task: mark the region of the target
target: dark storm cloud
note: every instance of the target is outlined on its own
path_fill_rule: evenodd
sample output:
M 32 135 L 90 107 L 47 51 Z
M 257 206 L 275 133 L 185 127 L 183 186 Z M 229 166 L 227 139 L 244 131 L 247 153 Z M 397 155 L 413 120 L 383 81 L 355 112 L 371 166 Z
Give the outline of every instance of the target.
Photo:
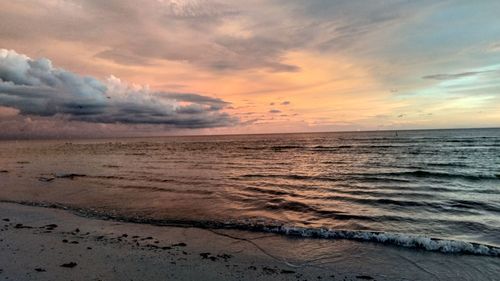
M 151 124 L 160 124 L 178 128 L 208 128 L 234 125 L 238 121 L 222 111 L 229 103 L 217 98 L 208 97 L 191 93 L 176 93 L 154 92 L 138 86 L 129 86 L 113 76 L 105 82 L 92 77 L 79 75 L 62 69 L 53 67 L 51 61 L 44 59 L 33 60 L 26 56 L 8 50 L 0 49 L 0 106 L 17 109 L 21 115 L 46 116 L 65 116 L 68 120 L 98 123 Z

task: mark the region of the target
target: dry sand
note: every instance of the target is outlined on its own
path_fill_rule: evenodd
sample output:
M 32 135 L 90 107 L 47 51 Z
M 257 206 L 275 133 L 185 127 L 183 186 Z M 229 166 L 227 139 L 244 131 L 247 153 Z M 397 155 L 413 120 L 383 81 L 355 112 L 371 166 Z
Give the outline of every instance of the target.
M 278 235 L 228 230 L 207 230 L 195 228 L 164 227 L 91 219 L 78 216 L 63 210 L 26 206 L 9 203 L 0 203 L 0 280 L 495 280 L 500 272 L 500 258 L 442 254 L 374 244 L 341 240 L 303 239 L 290 238 Z

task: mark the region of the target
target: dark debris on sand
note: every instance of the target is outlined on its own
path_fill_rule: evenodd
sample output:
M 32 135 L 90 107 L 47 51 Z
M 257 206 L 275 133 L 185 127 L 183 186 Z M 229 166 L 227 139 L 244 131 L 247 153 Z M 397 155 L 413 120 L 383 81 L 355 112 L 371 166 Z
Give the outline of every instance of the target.
M 16 224 L 14 227 L 14 228 L 19 229 L 23 228 L 30 229 L 34 227 L 29 226 L 25 226 L 25 225 L 18 223 L 20 224 Z
M 274 274 L 278 273 L 278 269 L 276 267 L 274 268 L 269 267 L 265 266 L 263 267 L 262 268 L 263 272 L 266 274 Z
M 374 278 L 370 276 L 366 275 L 360 275 L 356 276 L 357 279 L 368 280 L 374 280 Z
M 208 259 L 212 261 L 216 261 L 220 259 L 224 260 L 224 262 L 226 262 L 231 258 L 234 256 L 228 254 L 224 254 L 226 253 L 216 255 L 212 255 L 212 254 L 208 252 L 198 254 L 203 258 L 201 259 Z
M 208 259 L 211 254 L 212 253 L 206 252 L 204 253 L 200 253 L 200 256 L 204 259 Z
M 42 268 L 35 268 L 35 271 L 40 272 L 46 272 L 46 270 Z
M 60 267 L 69 268 L 73 268 L 77 266 L 77 263 L 73 262 L 68 262 L 70 263 L 65 263 L 60 265 Z
M 231 257 L 232 259 L 232 255 L 226 254 L 225 253 L 217 255 L 217 257 L 223 259 L 226 263 Z

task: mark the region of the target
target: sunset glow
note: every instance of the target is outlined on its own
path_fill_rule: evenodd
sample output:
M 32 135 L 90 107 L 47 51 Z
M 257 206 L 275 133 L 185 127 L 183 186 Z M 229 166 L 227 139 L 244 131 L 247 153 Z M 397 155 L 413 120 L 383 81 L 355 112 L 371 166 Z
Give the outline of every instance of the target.
M 5 89 L 0 94 L 0 121 L 4 129 L 2 135 L 17 135 L 21 127 L 25 133 L 37 135 L 72 134 L 89 129 L 97 134 L 206 134 L 248 133 L 472 127 L 497 127 L 500 123 L 500 19 L 491 7 L 500 8 L 496 1 L 467 2 L 461 1 L 428 2 L 386 1 L 361 2 L 341 1 L 260 1 L 250 4 L 245 1 L 145 1 L 138 5 L 132 1 L 52 1 L 5 1 L 0 4 L 0 30 L 2 51 L 28 56 L 30 60 L 49 59 L 54 68 L 106 82 L 112 77 L 133 88 L 147 89 L 149 94 L 164 93 L 193 94 L 219 99 L 227 103 L 218 113 L 227 115 L 230 120 L 209 125 L 179 126 L 158 122 L 124 122 L 118 117 L 111 122 L 82 120 L 69 117 L 67 112 L 37 113 L 27 112 L 15 103 L 7 101 Z M 5 84 L 11 82 L 6 76 L 12 66 L 5 61 L 0 66 L 0 77 Z

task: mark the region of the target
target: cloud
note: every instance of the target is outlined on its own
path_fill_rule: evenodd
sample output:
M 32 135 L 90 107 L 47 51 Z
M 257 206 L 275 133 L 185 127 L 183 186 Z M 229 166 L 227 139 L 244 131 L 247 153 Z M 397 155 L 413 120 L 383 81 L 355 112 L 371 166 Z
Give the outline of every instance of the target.
M 424 79 L 437 80 L 451 80 L 474 76 L 479 75 L 485 73 L 491 72 L 491 70 L 486 70 L 488 71 L 474 71 L 466 72 L 451 74 L 438 74 L 423 76 L 422 78 Z
M 94 44 L 95 52 L 94 57 L 125 65 L 148 65 L 162 60 L 182 62 L 214 71 L 227 71 L 263 68 L 272 72 L 295 72 L 299 70 L 298 66 L 285 63 L 282 56 L 295 45 L 291 41 L 276 38 L 275 34 L 267 34 L 262 26 L 255 30 L 250 30 L 249 38 L 234 35 L 234 31 L 228 32 L 226 26 L 236 26 L 239 21 L 249 20 L 248 24 L 244 24 L 241 29 L 249 29 L 259 23 L 259 12 L 245 3 L 236 3 L 232 1 L 179 0 L 144 0 L 139 6 L 133 0 L 109 0 L 104 2 L 95 0 L 71 1 L 36 1 L 2 6 L 2 17 L 0 17 L 0 33 L 2 37 L 36 41 L 42 41 L 48 38 L 62 42 L 81 42 Z M 37 28 L 25 28 L 28 24 Z M 37 13 L 23 12 L 33 10 Z
M 281 111 L 276 109 L 273 109 L 268 112 L 274 114 L 281 113 Z
M 68 120 L 94 123 L 151 124 L 165 125 L 175 128 L 208 128 L 230 126 L 237 123 L 237 119 L 222 111 L 230 104 L 220 99 L 192 93 L 172 93 L 151 91 L 148 87 L 137 85 L 130 85 L 113 76 L 106 81 L 102 81 L 90 76 L 82 76 L 53 66 L 51 61 L 44 58 L 35 60 L 11 50 L 0 49 L 0 106 L 18 110 L 19 114 L 23 115 L 49 117 L 54 116 L 62 116 Z
M 301 70 L 299 66 L 286 62 L 286 55 L 290 52 L 302 50 L 329 52 L 333 51 L 342 52 L 353 46 L 362 38 L 391 24 L 397 24 L 416 12 L 418 4 L 380 1 L 367 3 L 355 3 L 339 1 L 291 1 L 277 0 L 262 2 L 255 6 L 245 1 L 207 0 L 143 0 L 139 6 L 132 0 L 83 1 L 69 0 L 65 1 L 32 1 L 13 4 L 3 4 L 0 20 L 0 32 L 3 38 L 40 43 L 48 38 L 54 41 L 91 44 L 96 51 L 94 57 L 125 65 L 147 65 L 159 60 L 179 61 L 214 71 L 223 71 L 263 69 L 273 72 L 296 72 Z M 362 47 L 366 48 L 365 42 L 361 42 Z
M 289 101 L 284 101 L 280 104 L 282 105 L 286 105 L 284 106 L 289 105 L 292 103 Z

